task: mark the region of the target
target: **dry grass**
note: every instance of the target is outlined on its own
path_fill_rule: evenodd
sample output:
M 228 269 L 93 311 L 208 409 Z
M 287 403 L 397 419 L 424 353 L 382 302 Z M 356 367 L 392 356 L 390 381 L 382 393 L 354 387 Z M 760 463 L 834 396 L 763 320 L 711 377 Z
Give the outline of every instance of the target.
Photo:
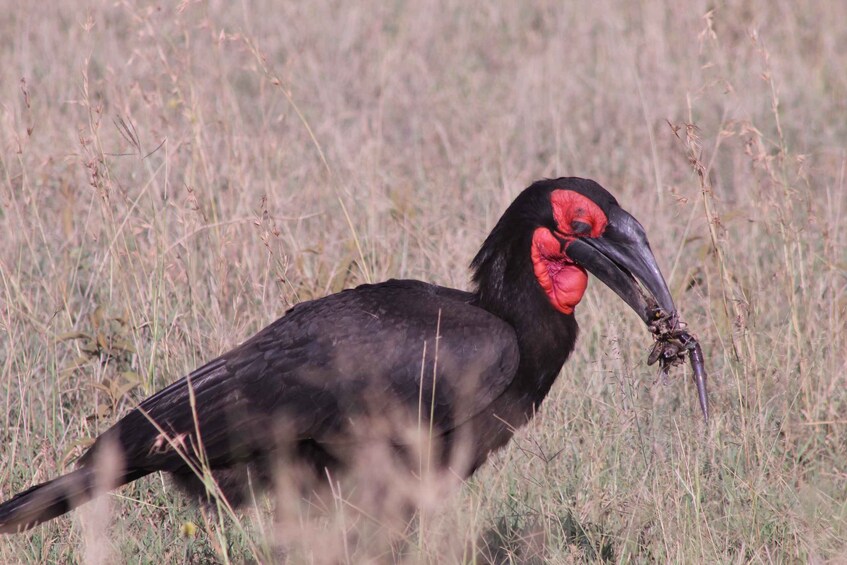
M 518 191 L 538 177 L 576 174 L 601 181 L 646 227 L 677 301 L 701 341 L 710 367 L 714 422 L 703 430 L 691 381 L 682 370 L 666 387 L 645 364 L 650 335 L 610 292 L 595 282 L 577 313 L 582 329 L 578 348 L 536 420 L 464 487 L 454 491 L 420 523 L 394 536 L 368 528 L 344 509 L 313 519 L 295 512 L 281 534 L 293 562 L 383 559 L 401 554 L 410 562 L 581 562 L 841 562 L 847 559 L 847 386 L 847 228 L 847 101 L 847 5 L 841 2 L 718 2 L 670 8 L 658 2 L 518 3 L 478 6 L 465 3 L 271 2 L 96 3 L 77 0 L 45 6 L 14 2 L 0 12 L 0 395 L 0 497 L 60 473 L 85 444 L 141 398 L 252 334 L 297 302 L 367 281 L 406 276 L 466 288 L 466 266 L 494 221 Z M 205 522 L 156 475 L 111 496 L 112 526 L 97 525 L 102 547 L 92 547 L 91 527 L 72 515 L 0 543 L 2 562 L 132 561 L 148 562 L 272 560 L 275 522 L 262 498 L 259 511 Z

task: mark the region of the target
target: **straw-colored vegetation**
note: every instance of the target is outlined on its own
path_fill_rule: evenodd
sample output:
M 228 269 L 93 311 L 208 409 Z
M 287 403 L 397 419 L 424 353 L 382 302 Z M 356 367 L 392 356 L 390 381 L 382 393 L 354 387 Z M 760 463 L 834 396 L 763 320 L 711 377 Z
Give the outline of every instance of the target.
M 403 276 L 467 288 L 467 263 L 512 197 L 536 178 L 567 175 L 595 178 L 644 224 L 678 304 L 703 346 L 710 371 L 713 423 L 703 428 L 688 368 L 675 370 L 665 384 L 646 363 L 651 337 L 625 305 L 596 281 L 577 310 L 582 332 L 575 352 L 535 421 L 467 483 L 442 493 L 438 485 L 420 485 L 427 511 L 406 530 L 357 512 L 337 490 L 333 510 L 311 513 L 288 488 L 284 510 L 273 516 L 273 496 L 242 512 L 202 515 L 156 474 L 51 523 L 0 541 L 1 562 L 268 562 L 287 552 L 292 563 L 404 559 L 408 562 L 815 562 L 847 560 L 847 224 L 847 3 L 822 1 L 636 2 L 396 2 L 83 2 L 6 2 L 0 25 L 0 498 L 62 473 L 93 437 L 140 399 L 243 340 L 298 302 L 369 281 Z

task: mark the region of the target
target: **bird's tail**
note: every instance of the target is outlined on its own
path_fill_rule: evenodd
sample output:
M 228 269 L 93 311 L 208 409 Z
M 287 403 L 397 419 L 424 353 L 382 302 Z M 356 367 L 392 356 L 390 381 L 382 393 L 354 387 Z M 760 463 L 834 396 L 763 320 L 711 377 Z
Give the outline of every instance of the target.
M 53 480 L 32 487 L 18 494 L 0 506 L 0 533 L 12 533 L 28 529 L 36 525 L 65 513 L 89 500 L 94 488 L 94 470 L 90 467 L 84 467 Z
M 96 466 L 85 466 L 58 478 L 32 487 L 18 494 L 11 499 L 0 505 L 0 533 L 4 534 L 18 532 L 32 528 L 36 525 L 61 515 L 90 500 L 98 491 L 102 491 Z M 111 487 L 119 486 L 146 474 L 146 472 L 123 474 Z

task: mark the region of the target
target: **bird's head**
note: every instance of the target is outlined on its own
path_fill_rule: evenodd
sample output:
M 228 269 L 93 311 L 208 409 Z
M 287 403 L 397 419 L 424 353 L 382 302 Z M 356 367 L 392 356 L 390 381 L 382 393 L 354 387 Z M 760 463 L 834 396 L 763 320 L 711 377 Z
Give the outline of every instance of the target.
M 644 229 L 638 221 L 621 207 L 613 196 L 596 182 L 579 178 L 560 178 L 536 182 L 519 195 L 503 216 L 474 262 L 478 284 L 485 276 L 482 272 L 496 270 L 498 258 L 491 250 L 508 247 L 510 242 L 521 247 L 512 249 L 511 256 L 521 255 L 526 262 L 526 238 L 530 239 L 530 253 L 533 275 L 555 309 L 571 315 L 587 287 L 587 270 L 621 297 L 648 325 L 660 310 L 667 315 L 676 315 L 676 310 L 672 298 L 652 252 Z M 507 279 L 515 279 L 508 273 L 510 266 L 503 264 L 503 276 Z M 496 291 L 499 286 L 496 279 L 491 287 Z
M 679 316 L 641 224 L 620 206 L 611 194 L 594 181 L 577 178 L 561 178 L 536 182 L 522 192 L 508 208 L 488 237 L 472 263 L 476 287 L 476 299 L 481 306 L 523 330 L 523 347 L 531 348 L 549 335 L 558 339 L 569 338 L 563 346 L 568 352 L 573 348 L 576 324 L 572 314 L 587 288 L 588 272 L 592 273 L 630 306 L 648 326 L 656 341 L 648 359 L 648 365 L 658 361 L 663 371 L 684 360 L 685 354 L 690 357 L 703 416 L 708 420 L 708 401 L 702 352 L 696 338 L 688 333 Z M 566 315 L 555 315 L 556 310 Z
M 531 254 L 534 273 L 553 306 L 566 313 L 571 313 L 581 298 L 587 283 L 586 271 L 590 272 L 617 294 L 648 324 L 655 318 L 658 308 L 667 314 L 674 315 L 676 311 L 672 298 L 651 249 L 644 229 L 638 221 L 621 207 L 610 193 L 594 181 L 574 178 L 565 178 L 552 181 L 542 181 L 536 185 L 549 201 L 549 211 L 533 232 Z

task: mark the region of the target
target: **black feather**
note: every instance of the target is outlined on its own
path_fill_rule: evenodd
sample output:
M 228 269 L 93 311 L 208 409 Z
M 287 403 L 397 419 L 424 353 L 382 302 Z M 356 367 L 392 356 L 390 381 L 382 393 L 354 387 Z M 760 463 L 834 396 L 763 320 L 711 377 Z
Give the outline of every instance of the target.
M 206 464 L 232 503 L 245 499 L 246 472 L 267 483 L 269 457 L 281 451 L 303 463 L 318 477 L 347 468 L 357 444 L 376 432 L 375 419 L 402 416 L 412 423 L 422 417 L 444 441 L 442 462 L 449 462 L 461 436 L 474 440 L 460 447 L 471 450 L 458 474 L 468 475 L 535 413 L 574 346 L 578 327 L 572 315 L 560 314 L 551 305 L 533 275 L 530 252 L 533 229 L 553 223 L 549 192 L 562 184 L 585 193 L 603 206 L 615 200 L 594 182 L 577 179 L 537 182 L 518 196 L 489 235 L 472 264 L 475 291 L 470 293 L 410 280 L 394 280 L 358 288 L 300 304 L 241 345 L 148 398 L 95 441 L 74 472 L 25 491 L 0 506 L 0 533 L 22 530 L 59 515 L 88 500 L 93 492 L 93 462 L 106 444 L 118 446 L 124 471 L 117 482 L 123 484 L 155 471 L 168 471 L 195 495 L 203 498 L 206 491 L 195 470 Z M 399 435 L 390 440 L 402 443 Z

